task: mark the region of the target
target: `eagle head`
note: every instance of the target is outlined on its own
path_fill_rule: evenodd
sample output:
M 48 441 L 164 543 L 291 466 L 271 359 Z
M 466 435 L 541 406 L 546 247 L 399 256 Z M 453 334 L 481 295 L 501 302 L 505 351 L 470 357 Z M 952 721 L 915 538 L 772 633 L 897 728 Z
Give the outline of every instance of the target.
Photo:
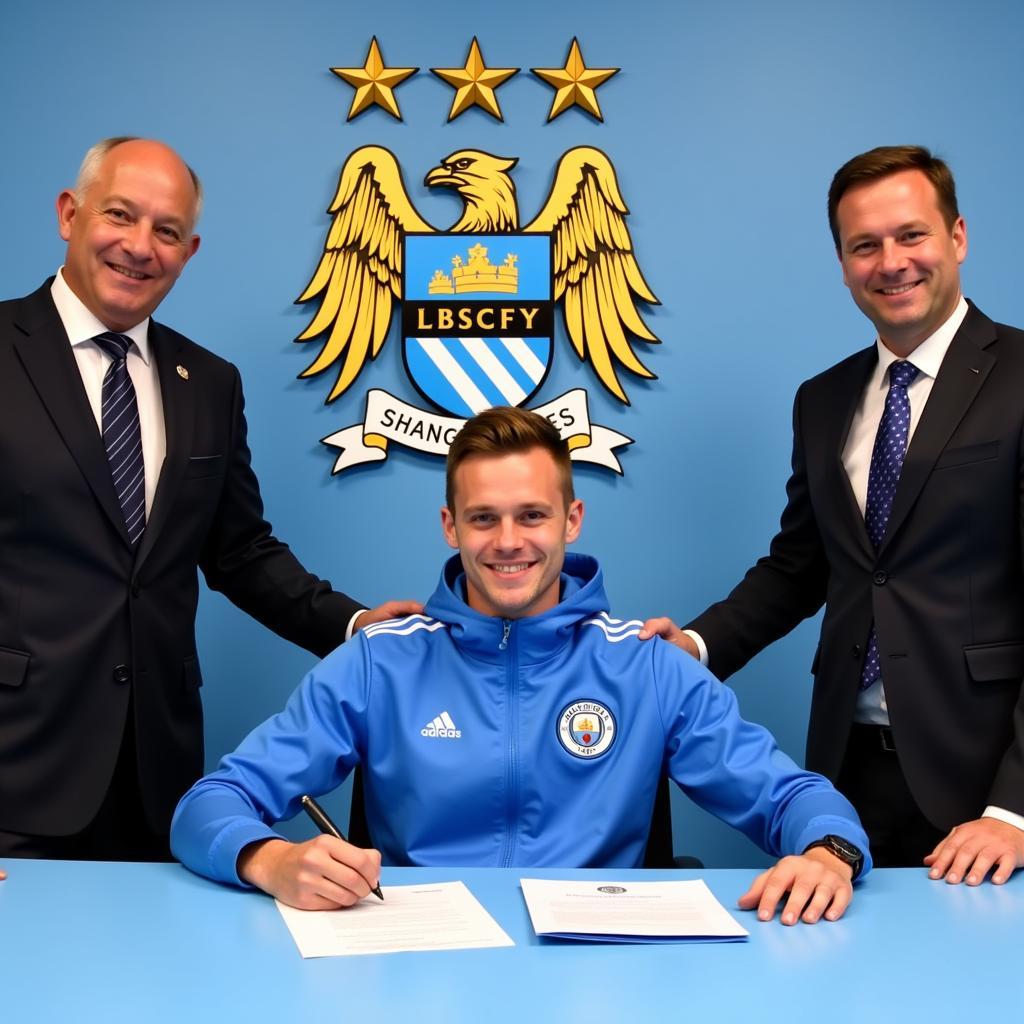
M 515 187 L 508 173 L 518 162 L 516 158 L 505 158 L 473 149 L 458 150 L 445 158 L 425 176 L 425 184 L 429 187 L 455 188 L 465 204 L 462 216 L 452 228 L 452 232 L 498 232 L 515 231 L 518 226 L 518 215 Z

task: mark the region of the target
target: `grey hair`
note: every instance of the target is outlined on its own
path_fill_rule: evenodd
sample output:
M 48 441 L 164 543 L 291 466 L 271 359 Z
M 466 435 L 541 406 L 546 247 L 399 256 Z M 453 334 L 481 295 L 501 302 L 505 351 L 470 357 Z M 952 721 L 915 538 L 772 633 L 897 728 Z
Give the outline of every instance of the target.
M 73 191 L 76 205 L 81 206 L 88 189 L 97 178 L 102 161 L 112 150 L 123 143 L 142 140 L 137 136 L 115 136 L 101 140 L 88 149 L 82 161 Z M 192 228 L 198 223 L 203 205 L 203 189 L 200 179 L 191 166 L 186 163 L 186 168 L 190 176 L 196 194 L 195 211 Z

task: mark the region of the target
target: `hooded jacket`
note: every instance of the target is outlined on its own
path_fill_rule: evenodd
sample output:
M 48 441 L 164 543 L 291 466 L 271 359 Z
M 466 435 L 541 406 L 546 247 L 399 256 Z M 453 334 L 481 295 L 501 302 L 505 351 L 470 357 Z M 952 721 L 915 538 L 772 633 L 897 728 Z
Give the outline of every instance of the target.
M 587 555 L 566 556 L 558 605 L 541 615 L 511 620 L 485 616 L 466 605 L 460 558 L 450 559 L 424 613 L 373 625 L 327 657 L 306 676 L 282 712 L 265 722 L 181 799 L 172 826 L 172 850 L 187 867 L 214 879 L 238 884 L 236 857 L 247 843 L 275 836 L 270 824 L 297 814 L 301 795 L 326 793 L 340 784 L 357 763 L 363 765 L 368 825 L 386 865 L 636 867 L 642 864 L 656 789 L 665 772 L 699 805 L 737 828 L 773 856 L 796 853 L 828 833 L 839 834 L 867 853 L 868 842 L 851 805 L 823 777 L 799 769 L 763 728 L 741 719 L 734 694 L 696 661 L 663 640 L 638 641 L 639 622 L 610 618 L 599 564 Z

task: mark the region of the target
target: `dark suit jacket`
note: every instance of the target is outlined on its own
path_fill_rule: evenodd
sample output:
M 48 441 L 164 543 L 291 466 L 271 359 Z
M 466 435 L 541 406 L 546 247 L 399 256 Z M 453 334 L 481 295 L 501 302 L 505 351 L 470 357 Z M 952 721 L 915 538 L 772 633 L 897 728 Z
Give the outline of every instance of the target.
M 153 829 L 166 832 L 177 799 L 203 771 L 201 676 L 194 635 L 199 567 L 210 586 L 281 635 L 322 656 L 339 644 L 356 604 L 307 572 L 285 545 L 272 536 L 249 459 L 240 377 L 232 365 L 154 321 L 149 336 L 158 369 L 166 427 L 166 454 L 147 527 L 136 552 L 130 548 L 99 433 L 69 342 L 49 293 L 49 282 L 31 296 L 0 305 L 0 830 L 46 835 L 68 835 L 85 827 L 95 815 L 111 779 L 132 695 L 143 801 Z
M 821 637 L 812 668 L 815 677 L 807 747 L 807 766 L 835 779 L 843 759 L 855 705 L 869 626 L 876 621 L 889 715 L 904 774 L 923 813 L 941 830 L 978 817 L 987 803 L 1024 814 L 1024 570 L 1022 564 L 1024 461 L 1024 333 L 991 321 L 972 305 L 945 358 L 908 450 L 883 544 L 874 552 L 841 459 L 852 417 L 878 357 L 874 345 L 801 385 L 795 400 L 792 475 L 787 485 L 788 502 L 768 555 L 755 565 L 727 599 L 709 608 L 690 625 L 706 640 L 712 671 L 724 678 L 744 665 L 752 656 L 825 604 Z

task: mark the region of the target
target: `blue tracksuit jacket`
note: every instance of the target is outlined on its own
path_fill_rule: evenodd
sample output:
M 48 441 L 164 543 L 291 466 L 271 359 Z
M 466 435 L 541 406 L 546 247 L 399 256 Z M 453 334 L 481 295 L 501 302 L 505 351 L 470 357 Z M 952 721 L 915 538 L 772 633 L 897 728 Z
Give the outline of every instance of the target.
M 373 625 L 327 657 L 305 677 L 283 711 L 263 724 L 181 799 L 172 824 L 172 850 L 189 868 L 218 880 L 238 883 L 235 862 L 245 844 L 274 835 L 269 824 L 297 813 L 302 793 L 321 794 L 335 788 L 357 763 L 364 765 L 368 823 L 386 865 L 634 867 L 642 863 L 656 787 L 666 771 L 700 805 L 739 829 L 772 855 L 800 852 L 813 840 L 835 832 L 867 852 L 868 842 L 852 807 L 823 777 L 801 770 L 779 750 L 767 730 L 740 719 L 734 694 L 694 660 L 668 643 L 635 639 L 641 623 L 610 618 L 598 563 L 589 556 L 568 555 L 563 569 L 561 602 L 545 614 L 514 620 L 487 617 L 464 602 L 459 557 L 450 560 L 424 614 Z

